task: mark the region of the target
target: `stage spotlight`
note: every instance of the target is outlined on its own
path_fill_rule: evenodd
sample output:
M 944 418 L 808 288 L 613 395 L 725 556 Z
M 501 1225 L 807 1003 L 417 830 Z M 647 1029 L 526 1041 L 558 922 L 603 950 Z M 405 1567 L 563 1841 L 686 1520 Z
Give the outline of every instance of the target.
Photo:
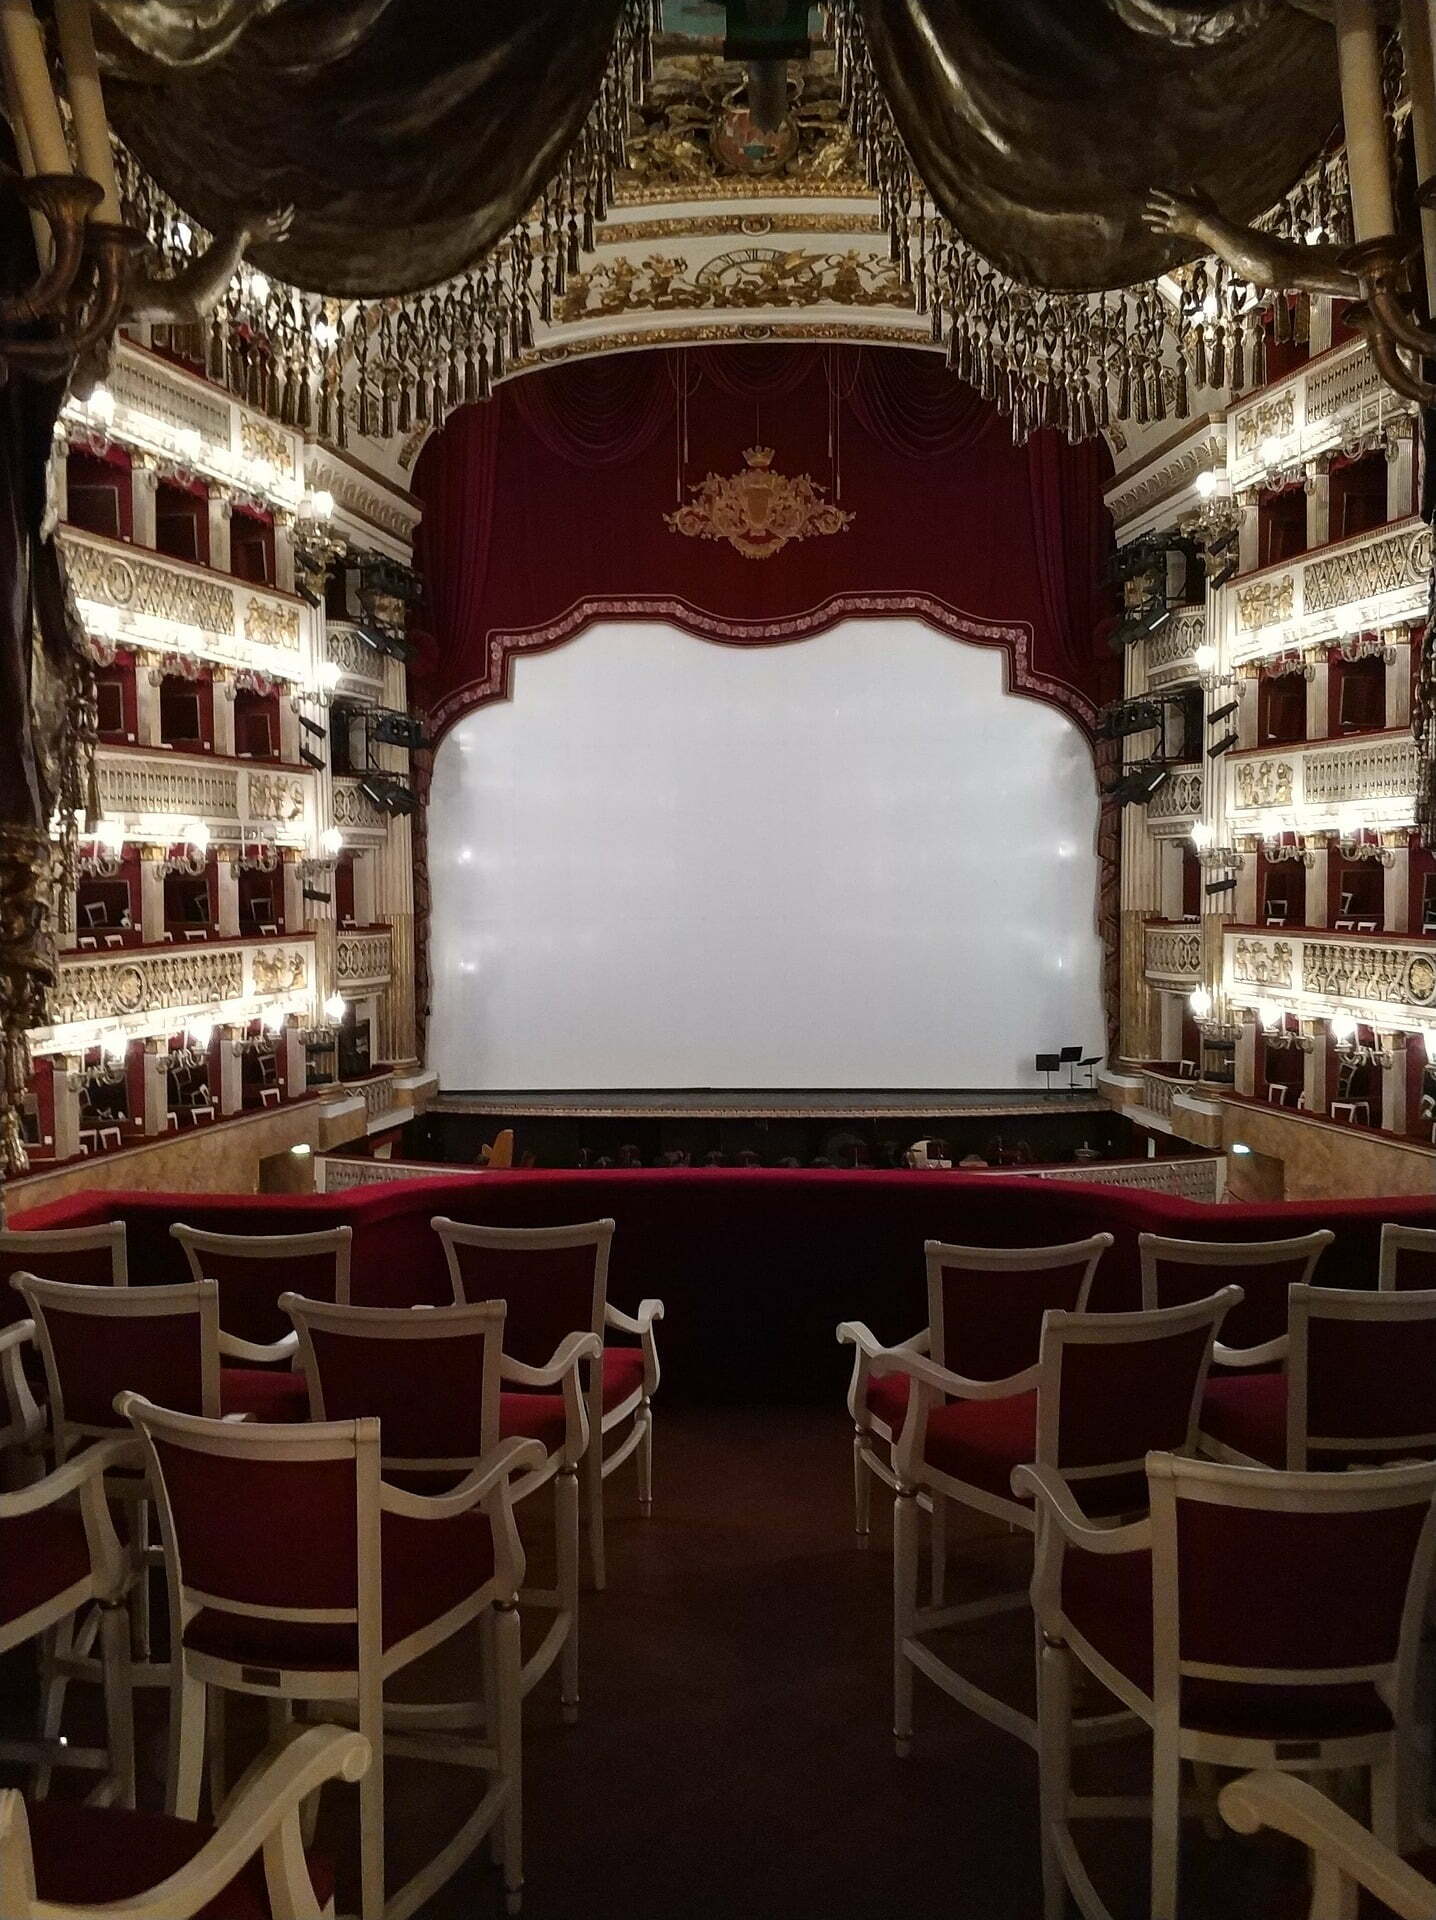
M 301 743 L 297 750 L 301 761 L 315 771 L 324 771 L 325 763 L 322 757 L 314 753 Z
M 424 745 L 424 734 L 421 722 L 397 711 L 383 711 L 375 717 L 372 731 L 374 739 L 383 744 L 397 746 L 411 751 Z
M 1164 765 L 1145 764 L 1131 770 L 1104 791 L 1104 797 L 1114 800 L 1120 806 L 1146 803 L 1170 776 L 1169 769 Z
M 1237 712 L 1240 704 L 1238 700 L 1234 699 L 1215 709 L 1208 715 L 1207 722 L 1208 726 L 1213 726 Z
M 1207 755 L 1208 759 L 1214 759 L 1231 750 L 1237 746 L 1239 736 L 1235 730 L 1230 730 L 1227 734 L 1207 748 Z
M 1232 875 L 1206 884 L 1205 892 L 1209 897 L 1233 891 L 1238 883 L 1236 875 Z
M 1239 564 L 1238 557 L 1234 552 L 1229 554 L 1215 573 L 1209 576 L 1208 584 L 1214 590 L 1224 587 L 1237 573 Z
M 1117 702 L 1105 709 L 1099 719 L 1096 737 L 1100 740 L 1123 738 L 1130 734 L 1155 729 L 1161 724 L 1162 716 L 1161 707 L 1150 701 L 1134 699 Z

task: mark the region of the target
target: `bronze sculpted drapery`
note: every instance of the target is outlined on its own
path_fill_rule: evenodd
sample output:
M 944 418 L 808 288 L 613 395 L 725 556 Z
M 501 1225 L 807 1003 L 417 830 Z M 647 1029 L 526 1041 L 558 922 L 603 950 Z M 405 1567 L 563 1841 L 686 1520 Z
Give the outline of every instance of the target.
M 141 161 L 182 206 L 216 233 L 236 227 L 255 207 L 295 206 L 292 230 L 283 247 L 253 249 L 255 263 L 290 283 L 328 294 L 393 294 L 431 285 L 466 269 L 525 215 L 561 165 L 594 107 L 626 8 L 620 0 L 307 0 L 96 0 L 108 30 L 103 47 L 116 73 L 107 90 L 113 125 Z M 607 129 L 616 148 L 623 128 Z
M 1330 25 L 1278 0 L 1175 5 L 1155 0 L 857 0 L 873 67 L 898 133 L 942 215 L 984 257 L 1027 286 L 1069 290 L 1115 289 L 1146 280 L 1203 251 L 1197 244 L 1148 231 L 1141 222 L 1143 200 L 1151 186 L 1200 186 L 1232 217 L 1247 221 L 1276 202 L 1327 140 L 1341 117 L 1334 38 Z

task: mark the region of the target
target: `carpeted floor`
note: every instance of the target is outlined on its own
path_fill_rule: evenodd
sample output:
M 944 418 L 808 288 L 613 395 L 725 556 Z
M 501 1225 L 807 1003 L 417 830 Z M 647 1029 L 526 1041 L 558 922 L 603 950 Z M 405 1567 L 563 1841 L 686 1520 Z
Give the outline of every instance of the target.
M 890 1732 L 888 1498 L 877 1489 L 873 1547 L 857 1549 L 851 1530 L 849 1430 L 840 1411 L 664 1409 L 659 1399 L 654 1517 L 639 1519 L 629 1471 L 609 1483 L 609 1588 L 584 1600 L 580 1723 L 560 1725 L 554 1673 L 532 1694 L 525 1712 L 526 1912 L 534 1920 L 817 1920 L 1038 1920 L 1035 1756 L 918 1681 L 918 1740 L 908 1761 L 895 1759 Z M 1209 1840 L 1191 1823 L 1184 1859 L 1184 1920 L 1232 1920 L 1305 1911 L 1273 1896 L 1295 1890 L 1293 1856 L 1267 1841 Z M 391 1888 L 441 1842 L 460 1818 L 475 1776 L 394 1760 L 388 1771 Z M 1122 1919 L 1143 1913 L 1146 1828 L 1137 1821 L 1093 1827 L 1091 1857 L 1099 1884 Z M 963 1636 L 970 1670 L 1015 1700 L 1031 1696 L 1031 1626 L 1023 1613 Z M 495 1870 L 477 1856 L 424 1911 L 428 1920 L 466 1920 L 503 1910 Z M 958 1595 L 1025 1581 L 1026 1543 L 1006 1538 L 979 1544 L 956 1582 Z M 353 1860 L 354 1794 L 328 1790 L 319 1843 L 345 1865 Z M 1117 1791 L 1140 1788 L 1145 1754 L 1138 1744 L 1087 1759 Z M 263 1734 L 257 1718 L 231 1713 L 236 1764 Z M 152 1724 L 144 1740 L 149 1799 L 157 1789 L 163 1729 Z M 20 1691 L 13 1661 L 6 1663 L 11 1724 Z M 542 1576 L 547 1545 L 536 1531 L 532 1571 Z M 341 1912 L 355 1899 L 352 1875 L 341 1872 Z

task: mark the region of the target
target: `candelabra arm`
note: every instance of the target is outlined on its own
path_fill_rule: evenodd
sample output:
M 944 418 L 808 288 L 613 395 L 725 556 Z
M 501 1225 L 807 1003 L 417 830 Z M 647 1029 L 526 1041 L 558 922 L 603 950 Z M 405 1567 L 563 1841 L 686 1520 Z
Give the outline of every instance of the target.
M 74 285 L 83 260 L 87 217 L 103 196 L 100 185 L 86 176 L 75 174 L 41 174 L 16 182 L 16 193 L 24 205 L 44 219 L 53 241 L 53 257 L 48 267 L 42 267 L 33 283 L 21 293 L 0 297 L 0 324 L 8 326 L 24 325 L 52 315 L 65 301 Z

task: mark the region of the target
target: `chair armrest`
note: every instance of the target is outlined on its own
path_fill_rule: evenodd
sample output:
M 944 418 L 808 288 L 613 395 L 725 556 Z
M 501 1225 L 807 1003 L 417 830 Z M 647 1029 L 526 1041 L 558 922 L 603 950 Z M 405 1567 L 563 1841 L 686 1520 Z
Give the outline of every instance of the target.
M 1320 1893 L 1323 1869 L 1370 1891 L 1402 1920 L 1429 1920 L 1436 1908 L 1436 1887 L 1308 1782 L 1289 1774 L 1261 1771 L 1247 1774 L 1223 1787 L 1217 1801 L 1222 1816 L 1235 1831 L 1250 1835 L 1267 1826 L 1294 1838 L 1316 1855 L 1317 1889 Z M 1327 1880 L 1328 1896 L 1335 1891 Z
M 358 1733 L 329 1726 L 315 1726 L 295 1731 L 280 1747 L 269 1749 L 244 1775 L 229 1798 L 216 1831 L 195 1856 L 165 1881 L 129 1898 L 90 1909 L 93 1914 L 119 1920 L 187 1920 L 215 1900 L 262 1847 L 272 1910 L 277 1913 L 314 1911 L 298 1818 L 303 1802 L 329 1779 L 359 1780 L 372 1760 L 369 1742 Z
M 1287 1360 L 1289 1348 L 1289 1335 L 1283 1334 L 1255 1347 L 1232 1348 L 1215 1341 L 1213 1349 L 1214 1362 L 1229 1368 L 1249 1368 Z
M 51 1505 L 82 1489 L 114 1468 L 141 1466 L 144 1460 L 144 1448 L 137 1435 L 120 1433 L 105 1438 L 75 1454 L 66 1462 L 25 1487 L 0 1494 L 0 1519 L 18 1518 Z
M 893 1351 L 900 1352 L 927 1353 L 930 1347 L 931 1331 L 927 1328 L 890 1348 L 883 1346 L 862 1321 L 840 1323 L 836 1331 L 838 1344 L 851 1344 L 869 1358 L 880 1353 Z
M 0 1428 L 0 1443 L 7 1445 L 30 1443 L 44 1430 L 44 1416 L 35 1400 L 25 1373 L 23 1361 L 25 1348 L 33 1344 L 34 1322 L 27 1319 L 12 1324 L 0 1331 Z
M 426 1520 L 446 1520 L 468 1511 L 499 1485 L 519 1473 L 543 1467 L 548 1457 L 542 1443 L 535 1439 L 510 1438 L 500 1442 L 458 1486 L 441 1496 L 416 1494 L 381 1481 L 380 1502 L 382 1510 L 410 1518 Z
M 30 1319 L 20 1319 L 0 1329 L 0 1354 L 33 1342 L 35 1334 L 35 1323 Z
M 291 1331 L 273 1343 L 254 1343 L 221 1331 L 219 1337 L 220 1352 L 224 1356 L 257 1364 L 271 1363 L 291 1359 L 298 1351 L 298 1332 Z
M 603 1344 L 594 1333 L 576 1333 L 566 1336 L 545 1367 L 534 1368 L 505 1355 L 501 1356 L 500 1371 L 503 1380 L 533 1388 L 558 1386 L 567 1374 L 571 1373 L 580 1361 L 601 1356 Z
M 1037 1385 L 1041 1369 L 1035 1365 L 997 1381 L 976 1381 L 952 1372 L 911 1347 L 879 1349 L 869 1361 L 871 1375 L 880 1378 L 892 1373 L 902 1373 L 938 1392 L 965 1399 L 980 1400 L 1007 1398 L 1033 1390 Z
M 1031 1493 L 1039 1515 L 1049 1517 L 1065 1540 L 1085 1551 L 1112 1554 L 1147 1550 L 1151 1547 L 1152 1532 L 1150 1518 L 1115 1527 L 1093 1527 L 1076 1503 L 1067 1485 L 1053 1468 L 1026 1464 L 1014 1469 L 1011 1482 L 1014 1494 Z
M 605 1325 L 620 1331 L 640 1336 L 649 1332 L 654 1322 L 664 1318 L 664 1305 L 661 1300 L 650 1298 L 641 1302 L 636 1316 L 629 1316 L 610 1302 L 605 1304 Z

